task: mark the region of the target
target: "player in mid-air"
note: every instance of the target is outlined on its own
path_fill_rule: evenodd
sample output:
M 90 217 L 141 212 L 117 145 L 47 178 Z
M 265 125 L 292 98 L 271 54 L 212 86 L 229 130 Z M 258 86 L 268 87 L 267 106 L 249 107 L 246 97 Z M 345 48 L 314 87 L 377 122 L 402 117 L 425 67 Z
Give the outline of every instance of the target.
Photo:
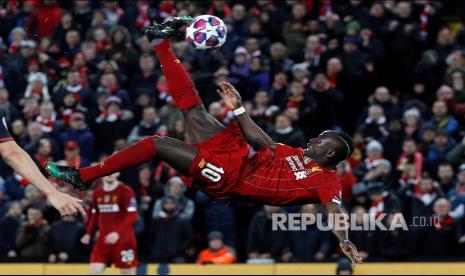
M 188 74 L 172 51 L 170 38 L 179 35 L 179 28 L 193 20 L 189 17 L 179 17 L 166 22 L 149 27 L 146 31 L 147 39 L 153 44 L 175 105 L 183 112 L 189 144 L 172 138 L 155 136 L 144 139 L 112 155 L 97 165 L 78 169 L 48 163 L 46 167 L 51 174 L 62 180 L 70 183 L 80 189 L 88 189 L 93 180 L 112 173 L 139 165 L 156 158 L 163 160 L 183 175 L 192 179 L 192 185 L 197 187 L 213 198 L 218 199 L 247 199 L 269 205 L 288 205 L 321 202 L 329 214 L 337 215 L 342 214 L 341 206 L 341 185 L 336 176 L 335 169 L 337 164 L 353 153 L 353 143 L 348 135 L 329 130 L 310 140 L 306 149 L 294 148 L 274 142 L 262 129 L 257 126 L 242 106 L 240 95 L 230 83 L 222 82 L 219 86 L 219 92 L 227 106 L 233 110 L 235 121 L 231 126 L 225 127 L 209 114 L 202 103 Z M 333 229 L 343 251 L 354 263 L 362 263 L 356 248 L 349 240 L 347 230 Z M 249 144 L 257 151 L 253 156 L 249 158 Z
M 90 274 L 95 275 L 102 275 L 106 267 L 112 263 L 121 270 L 121 275 L 130 275 L 134 274 L 134 267 L 138 266 L 137 253 L 137 243 L 133 229 L 133 225 L 136 221 L 137 217 L 136 201 L 134 193 L 131 188 L 121 183 L 118 179 L 119 173 L 116 173 L 103 177 L 102 184 L 94 191 L 90 221 L 86 233 L 81 239 L 82 244 L 89 244 L 91 237 L 98 227 L 99 233 L 92 251 L 90 263 Z

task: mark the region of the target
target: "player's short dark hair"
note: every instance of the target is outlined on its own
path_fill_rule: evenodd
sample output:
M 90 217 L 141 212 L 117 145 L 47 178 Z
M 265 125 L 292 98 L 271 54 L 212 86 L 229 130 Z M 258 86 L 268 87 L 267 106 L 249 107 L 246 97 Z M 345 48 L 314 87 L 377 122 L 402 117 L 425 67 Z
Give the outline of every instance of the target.
M 333 158 L 335 164 L 336 164 L 344 160 L 348 157 L 352 155 L 354 151 L 354 145 L 351 137 L 346 133 L 342 132 L 338 132 L 338 137 L 335 141 L 337 144 L 336 149 L 335 147 L 336 152 Z

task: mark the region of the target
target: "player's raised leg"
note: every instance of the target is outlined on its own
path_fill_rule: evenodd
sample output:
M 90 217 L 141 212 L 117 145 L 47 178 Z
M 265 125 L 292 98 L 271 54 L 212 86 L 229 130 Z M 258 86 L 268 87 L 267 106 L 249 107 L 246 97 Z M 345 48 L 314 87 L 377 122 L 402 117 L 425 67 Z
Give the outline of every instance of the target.
M 104 176 L 112 174 L 119 171 L 135 167 L 150 161 L 155 157 L 165 161 L 172 167 L 184 175 L 188 175 L 190 165 L 198 153 L 198 149 L 174 138 L 167 137 L 153 136 L 142 140 L 127 147 L 120 151 L 115 153 L 96 165 L 78 169 L 65 166 L 60 166 L 52 162 L 46 163 L 46 170 L 52 175 L 63 181 L 70 183 L 75 187 L 81 190 L 89 189 L 93 181 Z
M 159 59 L 167 84 L 169 92 L 173 99 L 176 106 L 183 112 L 186 123 L 186 130 L 189 141 L 193 144 L 197 144 L 207 140 L 224 129 L 223 125 L 207 112 L 196 90 L 193 82 L 179 60 L 175 55 L 171 47 L 171 37 L 178 35 L 177 29 L 182 25 L 190 22 L 191 18 L 183 17 L 181 18 L 175 18 L 162 24 L 152 26 L 146 30 L 147 37 L 151 42 Z

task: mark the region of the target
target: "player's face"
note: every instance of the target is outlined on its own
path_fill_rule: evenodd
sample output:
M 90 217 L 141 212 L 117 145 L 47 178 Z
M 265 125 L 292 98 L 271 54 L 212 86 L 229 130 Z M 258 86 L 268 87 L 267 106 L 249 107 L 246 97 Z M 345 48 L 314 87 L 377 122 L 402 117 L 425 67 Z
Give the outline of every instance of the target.
M 316 156 L 320 158 L 324 156 L 331 157 L 327 155 L 333 154 L 335 145 L 334 141 L 337 137 L 338 134 L 334 131 L 324 131 L 316 138 L 311 138 L 307 144 L 308 148 L 304 152 L 305 155 L 311 158 L 315 159 Z

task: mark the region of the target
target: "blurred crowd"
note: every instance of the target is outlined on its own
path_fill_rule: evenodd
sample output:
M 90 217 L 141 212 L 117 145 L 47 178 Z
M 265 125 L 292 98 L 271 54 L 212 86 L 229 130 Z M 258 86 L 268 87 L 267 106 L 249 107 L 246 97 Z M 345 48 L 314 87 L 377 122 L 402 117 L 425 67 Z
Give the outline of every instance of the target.
M 382 222 L 387 224 L 395 214 L 403 213 L 410 230 L 351 232 L 350 236 L 366 260 L 464 259 L 465 248 L 465 29 L 454 13 L 461 10 L 460 3 L 453 1 L 340 1 L 322 0 L 292 1 L 108 1 L 2 0 L 0 6 L 0 108 L 6 112 L 12 137 L 42 166 L 50 160 L 77 167 L 86 166 L 149 135 L 165 135 L 185 140 L 182 114 L 174 107 L 157 59 L 141 31 L 154 20 L 158 22 L 177 15 L 213 14 L 223 19 L 228 29 L 227 41 L 220 49 L 212 51 L 195 50 L 182 40 L 173 43 L 175 52 L 192 77 L 210 113 L 226 125 L 234 118 L 215 92 L 218 81 L 230 80 L 240 92 L 246 108 L 258 124 L 277 142 L 304 148 L 307 140 L 325 129 L 344 130 L 352 135 L 356 146 L 354 154 L 337 168 L 343 186 L 344 207 L 357 215 L 356 224 L 364 224 L 364 214 L 389 214 Z M 133 188 L 137 196 L 139 217 L 135 227 L 142 259 L 160 262 L 228 263 L 233 262 L 301 262 L 330 260 L 340 255 L 335 237 L 314 227 L 294 232 L 272 231 L 271 214 L 281 212 L 321 213 L 318 204 L 282 208 L 251 203 L 213 201 L 200 191 L 187 190 L 175 171 L 165 163 L 154 160 L 151 164 L 123 172 L 120 180 Z M 90 248 L 79 243 L 89 219 L 73 218 L 62 219 L 29 182 L 0 162 L 0 259 L 4 261 L 33 260 L 60 262 L 87 260 Z M 81 193 L 88 210 L 93 191 Z M 419 217 L 436 220 L 434 224 L 420 225 Z M 70 191 L 70 187 L 51 179 L 62 191 Z

